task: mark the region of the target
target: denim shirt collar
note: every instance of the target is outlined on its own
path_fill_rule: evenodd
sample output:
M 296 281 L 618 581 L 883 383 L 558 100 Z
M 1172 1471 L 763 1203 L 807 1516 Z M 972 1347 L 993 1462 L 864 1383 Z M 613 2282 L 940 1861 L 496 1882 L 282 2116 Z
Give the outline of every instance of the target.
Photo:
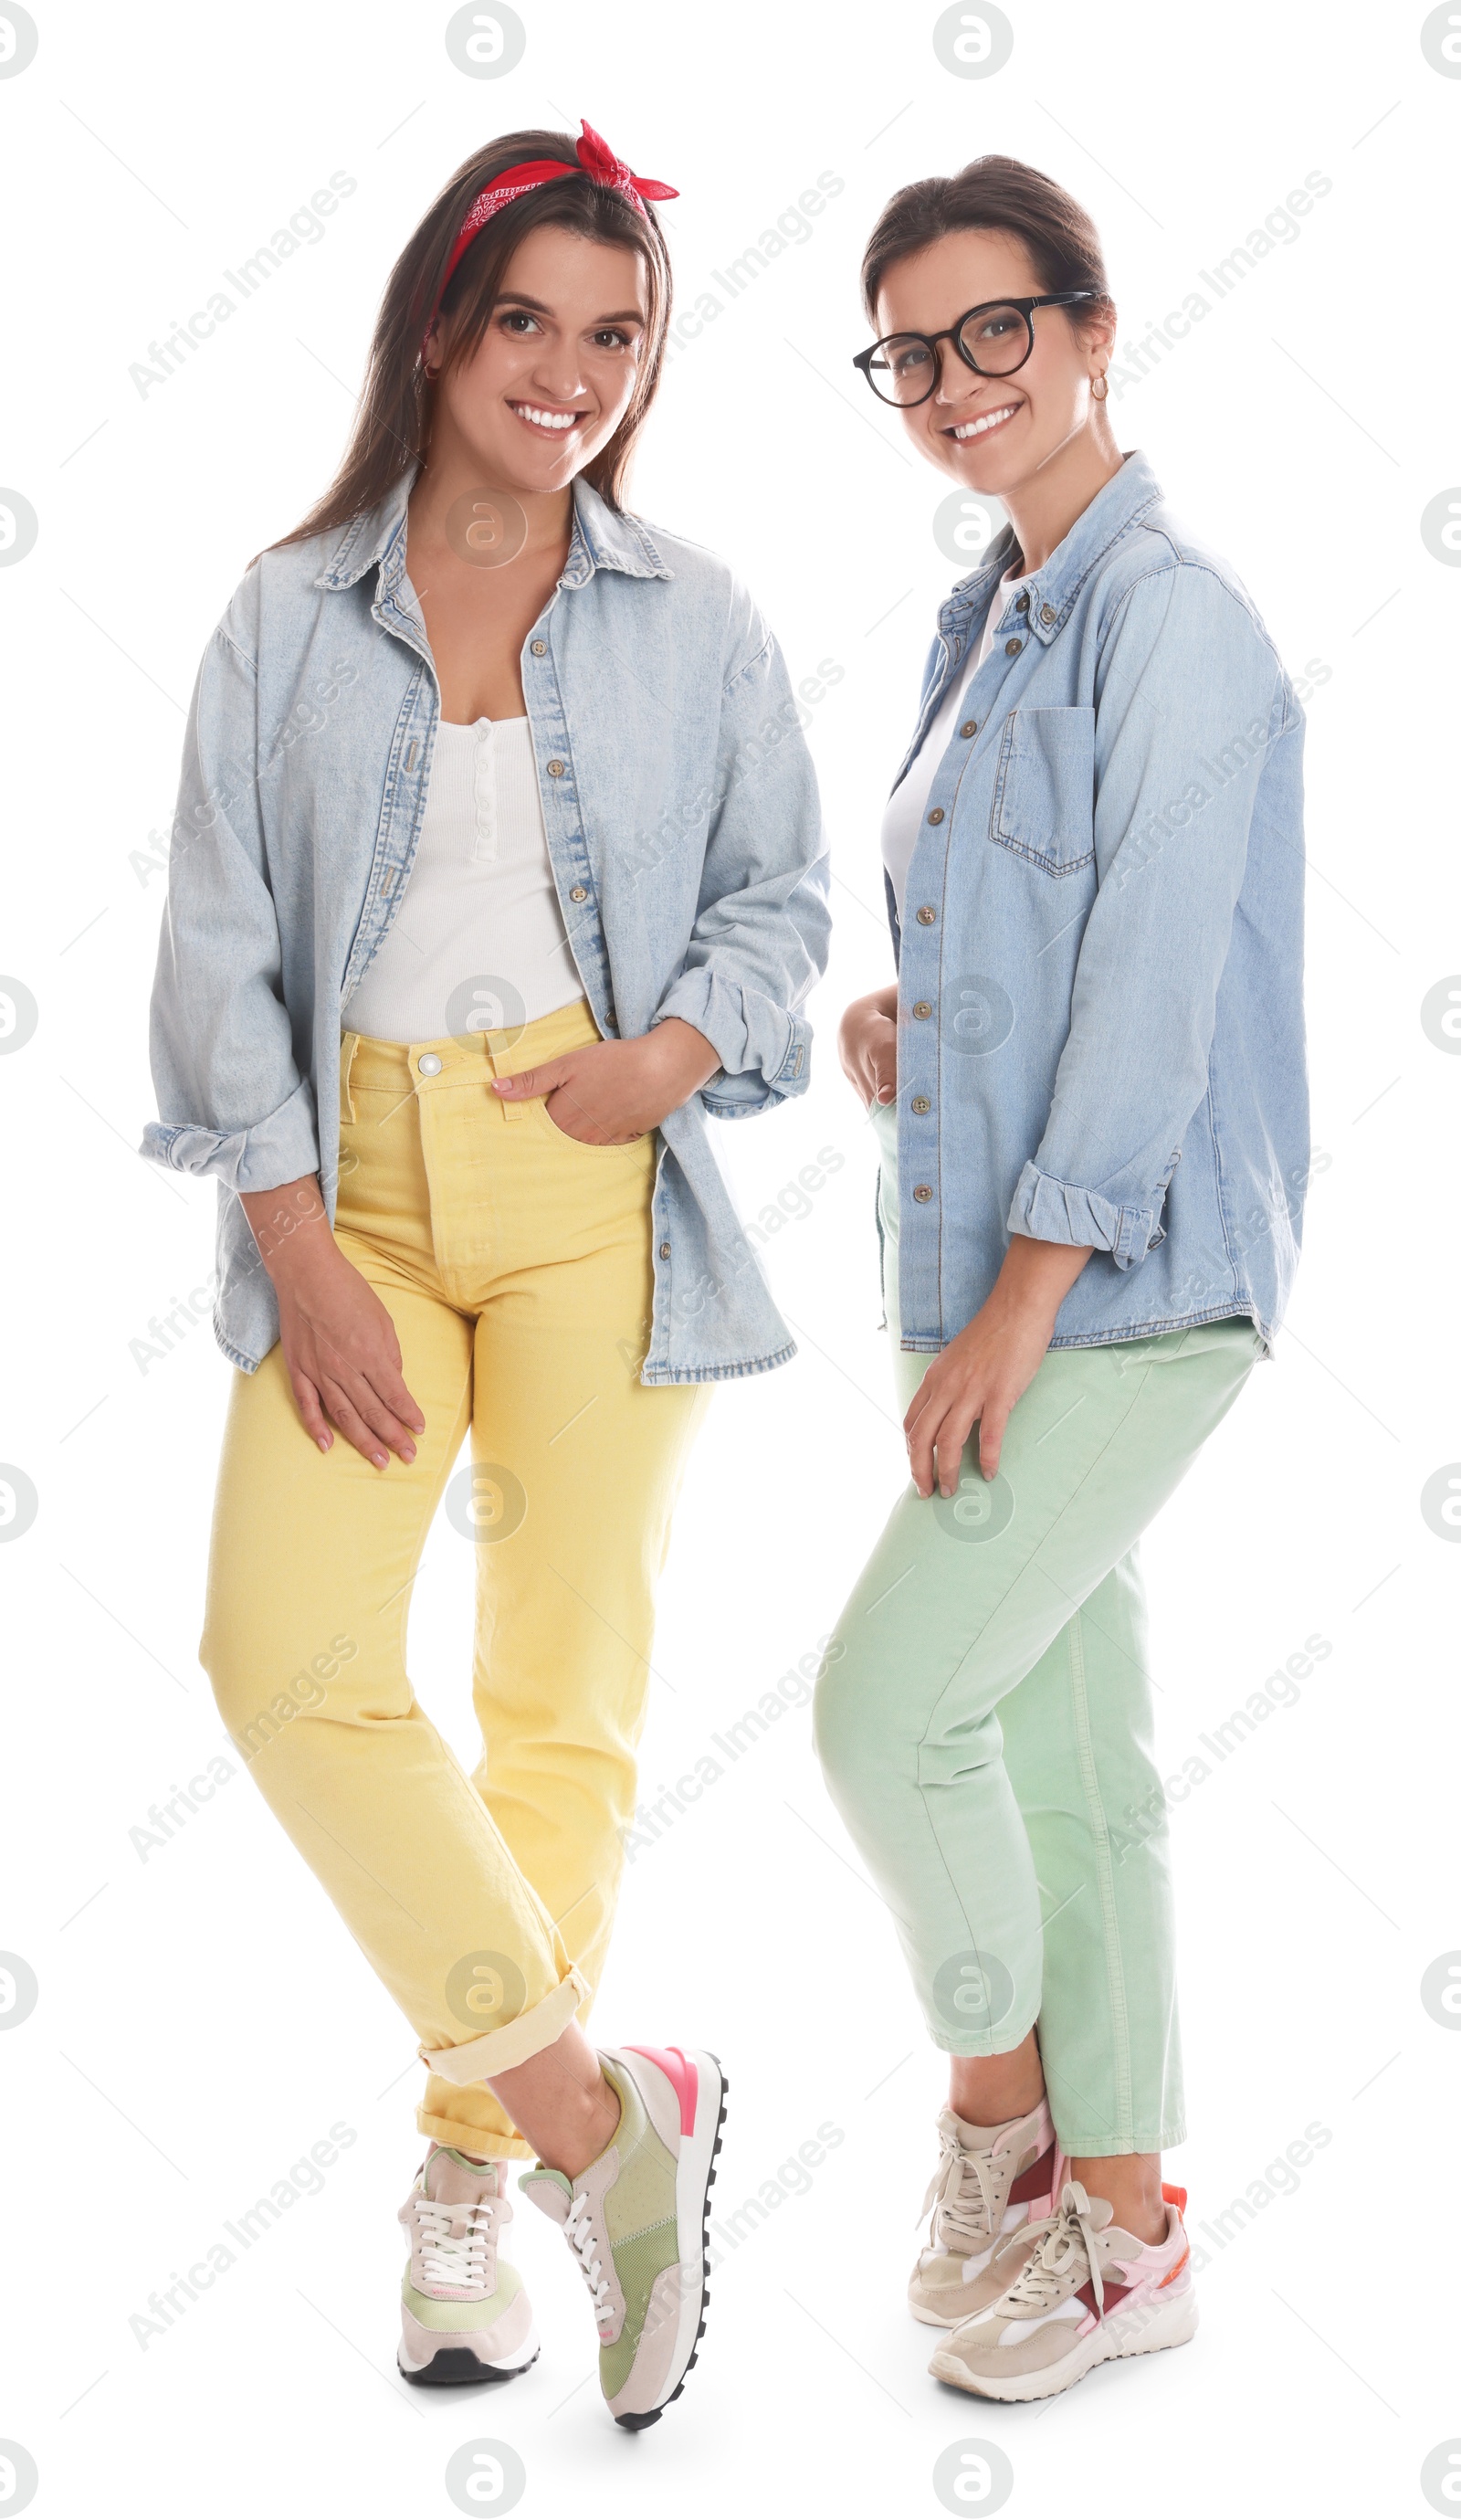
M 1144 455 L 1134 451 L 1126 457 L 1120 472 L 1104 484 L 1030 582 L 1027 618 L 1030 632 L 1047 647 L 1060 632 L 1086 578 L 1121 537 L 1132 527 L 1161 497 L 1160 486 Z M 954 586 L 939 614 L 939 629 L 957 657 L 975 623 L 982 623 L 996 588 L 1015 553 L 1014 529 L 1007 524 L 992 545 L 980 568 Z
M 574 524 L 561 583 L 568 588 L 583 586 L 600 567 L 637 577 L 670 579 L 673 575 L 645 528 L 636 518 L 614 510 L 581 477 L 573 483 Z M 353 519 L 345 529 L 331 562 L 314 582 L 318 590 L 333 592 L 354 586 L 376 563 L 383 563 L 381 594 L 388 596 L 404 573 L 406 506 L 421 468 L 412 467 L 377 507 Z

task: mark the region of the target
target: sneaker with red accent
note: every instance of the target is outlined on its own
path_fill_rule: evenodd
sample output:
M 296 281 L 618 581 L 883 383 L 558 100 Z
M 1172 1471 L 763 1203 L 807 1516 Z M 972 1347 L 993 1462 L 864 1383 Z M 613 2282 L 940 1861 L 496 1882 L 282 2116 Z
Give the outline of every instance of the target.
M 445 2385 L 501 2380 L 528 2367 L 540 2351 L 530 2302 L 518 2272 L 499 2253 L 503 2226 L 513 2218 L 503 2162 L 478 2162 L 451 2147 L 433 2142 L 398 2218 L 407 2230 L 411 2252 L 402 2282 L 402 2337 L 397 2367 L 412 2384 Z
M 621 2426 L 639 2430 L 658 2420 L 666 2405 L 679 2396 L 704 2331 L 707 2203 L 724 2121 L 726 2082 L 717 2058 L 705 2051 L 635 2047 L 599 2052 L 601 2070 L 621 2102 L 620 2124 L 606 2150 L 575 2180 L 540 2163 L 518 2181 L 521 2189 L 562 2228 L 591 2292 L 598 2330 L 600 2383 L 609 2410 Z
M 1054 2212 L 1065 2171 L 1045 2098 L 1030 2113 L 992 2130 L 971 2126 L 946 2107 L 938 2115 L 940 2160 L 924 2199 L 924 2211 L 931 2211 L 929 2237 L 909 2279 L 908 2300 L 913 2316 L 926 2323 L 952 2328 L 1001 2295 L 1035 2243 L 1026 2233 Z
M 928 2367 L 933 2376 L 982 2397 L 1008 2402 L 1041 2399 L 1061 2392 L 1101 2362 L 1186 2343 L 1197 2329 L 1197 2304 L 1181 2212 L 1185 2191 L 1164 2187 L 1169 2227 L 1162 2242 L 1145 2245 L 1114 2223 L 1110 2203 L 1087 2195 L 1082 2183 L 1066 2181 L 1059 2209 L 1042 2225 L 1025 2264 L 996 2301 L 954 2330 L 935 2353 Z

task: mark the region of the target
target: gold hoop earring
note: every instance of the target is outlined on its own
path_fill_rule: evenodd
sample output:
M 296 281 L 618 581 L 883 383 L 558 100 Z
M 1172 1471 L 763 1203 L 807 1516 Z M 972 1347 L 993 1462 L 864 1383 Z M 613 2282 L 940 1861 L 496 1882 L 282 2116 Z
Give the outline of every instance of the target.
M 1102 372 L 1092 379 L 1090 388 L 1092 397 L 1102 403 L 1107 397 L 1109 389 L 1105 372 Z

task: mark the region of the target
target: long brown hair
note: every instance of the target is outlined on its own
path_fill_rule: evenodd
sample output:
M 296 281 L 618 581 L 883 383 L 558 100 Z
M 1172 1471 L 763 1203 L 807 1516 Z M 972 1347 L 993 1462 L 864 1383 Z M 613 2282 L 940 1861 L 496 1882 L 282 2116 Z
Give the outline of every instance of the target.
M 926 178 L 901 189 L 885 205 L 868 240 L 861 271 L 864 302 L 869 318 L 876 323 L 876 303 L 886 272 L 897 262 L 959 229 L 996 230 L 1014 235 L 1026 246 L 1043 292 L 1091 290 L 1095 296 L 1083 306 L 1065 310 L 1077 330 L 1097 314 L 1114 313 L 1100 241 L 1090 214 L 1054 181 L 1023 160 L 988 154 L 969 162 L 954 175 Z
M 642 257 L 646 272 L 647 325 L 634 394 L 621 423 L 584 469 L 584 476 L 612 508 L 620 509 L 634 444 L 658 386 L 672 297 L 671 273 L 665 245 L 651 208 L 643 217 L 623 196 L 586 176 L 558 178 L 525 193 L 497 211 L 475 237 L 454 271 L 438 311 L 453 320 L 439 376 L 428 381 L 421 355 L 423 335 L 462 221 L 476 196 L 510 166 L 536 159 L 575 160 L 577 143 L 564 132 L 522 129 L 489 143 L 457 169 L 408 242 L 388 278 L 379 309 L 355 426 L 334 481 L 299 525 L 271 549 L 283 548 L 345 524 L 376 507 L 426 453 L 440 378 L 469 360 L 487 330 L 506 270 L 520 242 L 535 228 L 553 224 L 575 235 L 633 248 Z

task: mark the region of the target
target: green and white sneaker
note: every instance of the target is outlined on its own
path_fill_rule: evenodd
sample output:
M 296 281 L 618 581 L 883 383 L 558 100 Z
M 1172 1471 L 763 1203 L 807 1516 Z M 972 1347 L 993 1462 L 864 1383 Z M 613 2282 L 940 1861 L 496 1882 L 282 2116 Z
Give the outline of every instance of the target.
M 397 2367 L 412 2384 L 451 2385 L 508 2378 L 535 2362 L 540 2349 L 531 2305 L 518 2272 L 500 2255 L 501 2228 L 512 2216 L 505 2162 L 479 2163 L 450 2147 L 433 2142 L 398 2218 L 409 2234 L 411 2253 L 402 2281 L 402 2336 Z
M 519 2179 L 519 2187 L 562 2228 L 591 2290 L 598 2331 L 600 2384 L 611 2414 L 627 2429 L 651 2425 L 682 2389 L 704 2330 L 707 2199 L 720 2147 L 727 2085 L 718 2060 L 710 2052 L 654 2048 L 600 2051 L 600 2067 L 621 2101 L 621 2121 L 610 2146 L 575 2180 L 539 2164 Z

